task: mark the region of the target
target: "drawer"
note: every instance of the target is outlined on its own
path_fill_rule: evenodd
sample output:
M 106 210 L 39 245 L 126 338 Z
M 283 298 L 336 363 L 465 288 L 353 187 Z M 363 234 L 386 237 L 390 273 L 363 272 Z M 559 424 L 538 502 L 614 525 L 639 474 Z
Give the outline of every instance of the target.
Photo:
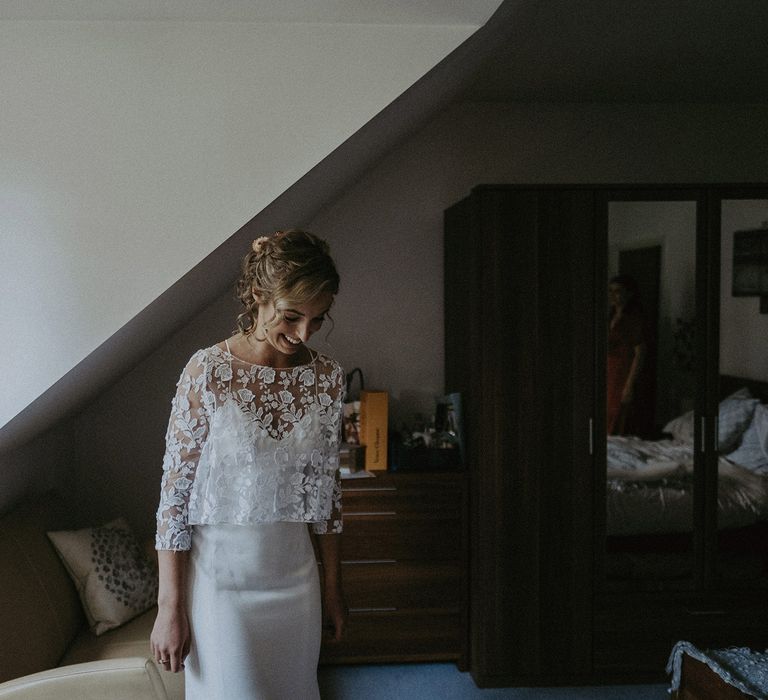
M 344 530 L 341 536 L 341 555 L 343 560 L 382 559 L 452 560 L 461 558 L 462 539 L 461 522 L 458 518 L 425 518 L 420 515 L 407 515 L 391 513 L 371 514 L 358 514 L 346 512 L 344 516 Z
M 389 662 L 439 660 L 455 660 L 459 658 L 461 645 L 461 622 L 459 614 L 450 613 L 440 614 L 425 612 L 396 611 L 355 613 L 350 612 L 347 632 L 343 641 L 339 643 L 324 641 L 321 652 L 321 663 Z
M 401 562 L 391 561 L 342 561 L 342 578 L 345 596 L 350 610 L 359 612 L 379 610 L 422 609 L 440 609 L 457 612 L 461 609 L 462 593 L 462 576 L 459 562 Z
M 381 473 L 376 479 L 352 480 L 342 483 L 343 495 L 343 508 L 346 513 L 369 513 L 392 512 L 405 515 L 418 513 L 425 517 L 461 517 L 462 508 L 463 480 L 455 475 L 448 477 L 438 477 L 427 475 L 396 475 Z
M 706 600 L 681 594 L 667 599 L 661 597 L 635 596 L 625 599 L 611 596 L 595 606 L 595 628 L 593 640 L 595 671 L 616 675 L 634 672 L 663 676 L 665 664 L 676 641 L 687 640 L 702 648 L 716 648 L 732 646 L 745 646 L 762 649 L 768 647 L 768 612 L 764 605 L 757 607 L 745 604 L 736 597 L 711 595 Z
M 342 498 L 343 513 L 368 513 L 391 512 L 404 515 L 413 514 L 419 514 L 425 517 L 459 517 L 461 513 L 461 493 L 454 490 L 425 491 L 390 487 L 381 487 L 356 490 L 344 490 Z

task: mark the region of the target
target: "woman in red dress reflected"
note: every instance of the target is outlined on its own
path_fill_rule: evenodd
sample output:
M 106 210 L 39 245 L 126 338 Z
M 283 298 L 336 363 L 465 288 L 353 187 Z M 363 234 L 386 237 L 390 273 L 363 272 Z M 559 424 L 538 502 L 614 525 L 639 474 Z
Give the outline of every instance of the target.
M 645 420 L 638 400 L 639 390 L 648 349 L 648 334 L 639 298 L 638 284 L 630 275 L 619 275 L 610 279 L 608 287 L 610 310 L 608 329 L 606 390 L 607 396 L 607 411 L 606 418 L 607 434 L 612 435 L 638 434 Z

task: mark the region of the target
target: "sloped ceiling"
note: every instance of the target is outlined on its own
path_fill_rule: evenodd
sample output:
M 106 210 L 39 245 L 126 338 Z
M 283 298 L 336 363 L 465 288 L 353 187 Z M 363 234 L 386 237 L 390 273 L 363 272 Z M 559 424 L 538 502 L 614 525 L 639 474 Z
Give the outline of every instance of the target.
M 768 52 L 765 45 L 768 34 L 768 2 L 761 0 L 592 0 L 531 0 L 518 6 L 508 38 L 474 80 L 465 98 L 478 101 L 534 102 L 692 103 L 765 103 L 768 99 Z
M 464 89 L 481 63 L 501 44 L 518 3 L 508 0 L 478 32 L 476 26 L 463 25 L 456 31 L 448 30 L 457 48 L 425 74 L 423 58 L 412 63 L 410 75 L 399 76 L 403 88 L 392 93 L 395 84 L 375 79 L 373 89 L 387 102 L 365 125 L 344 123 L 349 136 L 325 157 L 310 145 L 302 174 L 289 170 L 256 190 L 246 203 L 259 212 L 231 236 L 236 216 L 225 221 L 228 233 L 201 240 L 213 244 L 197 262 L 187 249 L 181 256 L 188 271 L 127 319 L 110 319 L 115 327 L 112 333 L 51 383 L 4 410 L 6 422 L 0 430 L 0 450 L 13 449 L 77 410 L 155 349 L 165 338 L 222 293 L 230 283 L 231 259 L 238 257 L 246 243 L 261 232 L 287 225 L 301 225 L 312 218 L 316 211 L 397 142 L 419 127 Z M 53 355 L 70 341 L 65 323 L 42 341 L 24 343 L 23 337 L 15 344 L 35 349 L 35 361 Z M 80 298 L 47 298 L 42 312 L 59 305 L 93 303 L 94 298 L 108 308 L 108 294 L 87 283 L 76 285 Z M 414 9 L 414 3 L 393 3 L 388 19 L 398 23 L 404 16 L 437 22 L 435 15 Z M 102 253 L 124 253 L 120 237 L 109 236 L 112 222 L 106 219 Z M 474 3 L 436 3 L 455 21 L 466 21 L 470 15 L 458 9 Z M 142 274 L 114 287 L 107 292 L 132 295 L 131 283 L 142 286 Z M 495 3 L 478 2 L 470 16 L 475 20 L 487 16 Z M 364 85 L 347 82 L 351 98 L 365 100 Z M 21 26 L 29 19 L 21 16 L 21 7 L 45 7 L 45 3 L 18 3 L 19 15 L 12 19 Z M 226 10 L 245 12 L 247 3 L 218 3 Z M 347 115 L 325 112 L 322 116 L 324 126 Z M 380 20 L 384 19 L 374 3 L 349 3 L 366 7 Z M 425 26 L 415 24 L 412 40 L 423 41 Z M 14 367 L 6 361 L 4 383 L 12 383 Z M 1 18 L 9 19 L 14 4 L 5 2 Z M 194 9 L 209 11 L 212 3 L 188 3 Z M 328 3 L 339 16 L 347 3 Z M 125 3 L 98 3 L 103 8 L 125 8 Z M 0 182 L 0 194 L 13 194 L 13 188 Z M 157 3 L 169 12 L 180 3 Z M 242 207 L 243 201 L 232 200 L 228 209 Z M 299 2 L 284 4 L 288 12 L 295 10 Z M 378 60 L 372 47 L 367 62 Z M 338 130 L 323 142 L 329 145 L 338 134 Z M 365 21 L 366 15 L 357 11 L 356 21 Z M 283 3 L 265 3 L 276 11 Z M 348 60 L 359 63 L 361 57 L 352 55 Z M 46 264 L 44 245 L 39 259 Z M 167 248 L 170 243 L 161 239 L 160 245 Z M 13 269 L 7 267 L 6 282 Z M 305 109 L 317 108 L 311 101 Z M 33 202 L 23 202 L 20 211 Z M 59 3 L 48 4 L 52 11 Z M 19 325 L 17 336 L 25 330 Z M 160 201 L 166 194 L 158 191 Z M 348 111 L 349 102 L 341 106 Z

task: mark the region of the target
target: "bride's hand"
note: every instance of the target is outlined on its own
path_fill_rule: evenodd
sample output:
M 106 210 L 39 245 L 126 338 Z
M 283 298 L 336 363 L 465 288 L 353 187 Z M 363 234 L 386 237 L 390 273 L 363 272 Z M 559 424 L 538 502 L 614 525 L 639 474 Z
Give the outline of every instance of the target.
M 187 615 L 184 609 L 174 606 L 161 606 L 158 610 L 158 614 L 150 638 L 151 651 L 153 656 L 163 669 L 176 673 L 184 669 L 184 660 L 189 652 L 190 640 L 190 633 Z
M 348 610 L 341 590 L 338 586 L 328 591 L 324 594 L 323 616 L 323 624 L 324 628 L 331 639 L 336 642 L 340 642 L 346 630 L 348 615 Z

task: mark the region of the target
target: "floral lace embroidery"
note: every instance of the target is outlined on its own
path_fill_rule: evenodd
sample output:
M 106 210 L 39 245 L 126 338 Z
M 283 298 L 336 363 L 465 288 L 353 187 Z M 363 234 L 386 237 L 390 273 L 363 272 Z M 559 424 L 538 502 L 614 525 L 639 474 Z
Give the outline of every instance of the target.
M 344 370 L 334 361 L 320 354 L 311 365 L 282 369 L 247 364 L 215 346 L 195 352 L 179 378 L 167 430 L 160 503 L 157 514 L 156 549 L 186 550 L 191 547 L 191 525 L 206 523 L 247 523 L 283 520 L 313 523 L 315 533 L 342 532 L 340 476 L 338 470 L 338 442 L 344 392 Z

